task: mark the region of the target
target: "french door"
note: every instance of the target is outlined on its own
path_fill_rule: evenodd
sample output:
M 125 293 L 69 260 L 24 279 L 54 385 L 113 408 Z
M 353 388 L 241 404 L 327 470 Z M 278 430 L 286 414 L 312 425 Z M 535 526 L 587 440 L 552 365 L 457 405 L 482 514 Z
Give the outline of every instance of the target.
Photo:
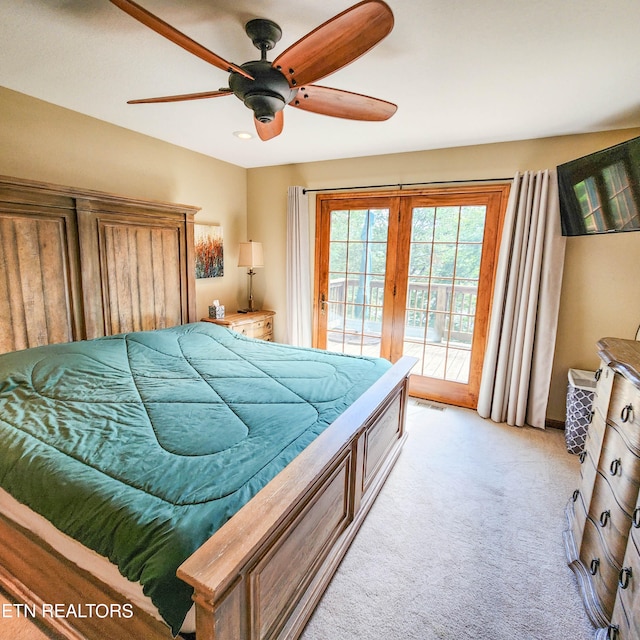
M 314 345 L 331 351 L 383 357 L 394 361 L 404 354 L 419 358 L 410 379 L 410 391 L 413 395 L 467 407 L 476 407 L 481 374 L 497 251 L 497 238 L 508 195 L 508 186 L 489 186 L 378 194 L 317 196 L 316 273 L 314 316 Z

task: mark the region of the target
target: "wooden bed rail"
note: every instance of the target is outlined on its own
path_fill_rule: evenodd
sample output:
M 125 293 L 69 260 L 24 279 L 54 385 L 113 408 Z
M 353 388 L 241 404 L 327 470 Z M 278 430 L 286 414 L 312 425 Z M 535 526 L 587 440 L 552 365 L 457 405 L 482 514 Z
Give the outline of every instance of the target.
M 195 588 L 197 640 L 230 640 L 298 637 L 351 542 L 399 454 L 406 435 L 404 429 L 408 374 L 417 360 L 405 356 L 400 360 L 178 569 L 178 576 Z

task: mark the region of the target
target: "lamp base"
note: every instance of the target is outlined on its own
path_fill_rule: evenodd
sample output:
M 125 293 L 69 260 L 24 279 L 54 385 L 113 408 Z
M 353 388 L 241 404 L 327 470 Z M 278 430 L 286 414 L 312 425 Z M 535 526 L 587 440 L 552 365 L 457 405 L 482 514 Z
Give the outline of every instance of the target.
M 252 295 L 249 299 L 249 305 L 247 308 L 241 309 L 238 310 L 238 313 L 249 313 L 259 311 L 259 309 L 255 308 L 253 302 L 253 298 Z
M 246 313 L 253 312 L 259 310 L 254 308 L 254 300 L 252 290 L 252 285 L 253 277 L 256 273 L 251 268 L 248 273 L 249 279 L 249 286 L 248 307 L 244 309 L 239 309 L 237 313 Z

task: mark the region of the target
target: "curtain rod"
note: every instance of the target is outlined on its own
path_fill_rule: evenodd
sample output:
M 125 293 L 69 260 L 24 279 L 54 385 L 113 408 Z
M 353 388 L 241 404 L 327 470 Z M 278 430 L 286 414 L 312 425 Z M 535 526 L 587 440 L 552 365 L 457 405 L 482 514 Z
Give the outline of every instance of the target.
M 507 178 L 494 178 L 476 179 L 460 180 L 438 181 L 428 181 L 409 183 L 402 183 L 360 186 L 338 187 L 334 187 L 315 189 L 303 189 L 304 194 L 308 193 L 329 191 L 385 188 L 396 187 L 401 190 L 405 187 L 444 184 L 470 183 L 475 182 L 501 182 L 512 181 L 514 177 L 509 177 Z

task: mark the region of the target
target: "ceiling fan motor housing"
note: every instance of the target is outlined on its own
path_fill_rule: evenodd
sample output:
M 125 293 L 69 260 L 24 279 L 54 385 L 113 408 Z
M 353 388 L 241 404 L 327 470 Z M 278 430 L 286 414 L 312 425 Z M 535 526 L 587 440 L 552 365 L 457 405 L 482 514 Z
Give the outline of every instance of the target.
M 229 86 L 236 96 L 243 101 L 245 105 L 253 111 L 257 120 L 263 123 L 268 123 L 274 120 L 275 113 L 283 109 L 295 96 L 298 90 L 291 88 L 285 76 L 269 62 L 264 60 L 242 63 L 241 68 L 248 72 L 254 79 L 247 78 L 235 72 L 230 73 Z

